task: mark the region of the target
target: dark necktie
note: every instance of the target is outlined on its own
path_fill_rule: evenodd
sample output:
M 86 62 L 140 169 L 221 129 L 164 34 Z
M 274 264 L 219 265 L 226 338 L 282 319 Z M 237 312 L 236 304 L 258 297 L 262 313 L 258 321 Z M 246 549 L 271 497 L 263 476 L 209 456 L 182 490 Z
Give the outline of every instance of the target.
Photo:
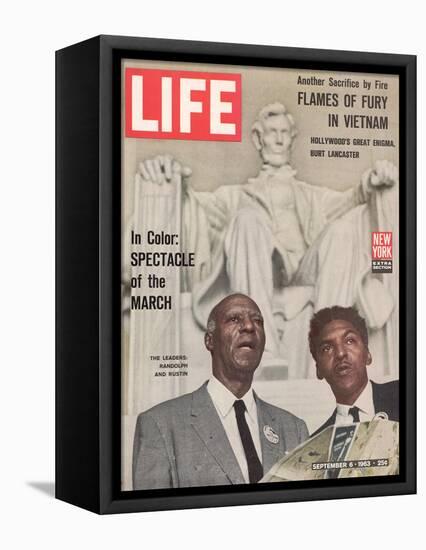
M 248 426 L 245 417 L 246 406 L 243 400 L 235 400 L 234 406 L 238 428 L 247 462 L 249 478 L 250 483 L 257 483 L 263 476 L 263 468 L 256 451 L 252 437 Z
M 356 423 L 360 422 L 359 412 L 359 408 L 355 406 L 349 409 L 349 413 L 353 418 L 354 423 Z

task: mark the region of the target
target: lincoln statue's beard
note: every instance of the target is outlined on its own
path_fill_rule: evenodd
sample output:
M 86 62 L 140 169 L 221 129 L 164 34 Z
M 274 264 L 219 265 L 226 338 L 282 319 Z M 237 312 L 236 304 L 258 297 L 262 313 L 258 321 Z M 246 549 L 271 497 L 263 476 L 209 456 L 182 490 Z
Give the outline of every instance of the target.
M 291 152 L 290 148 L 279 152 L 267 151 L 264 147 L 260 153 L 264 163 L 272 166 L 276 168 L 279 168 L 285 165 L 290 163 Z

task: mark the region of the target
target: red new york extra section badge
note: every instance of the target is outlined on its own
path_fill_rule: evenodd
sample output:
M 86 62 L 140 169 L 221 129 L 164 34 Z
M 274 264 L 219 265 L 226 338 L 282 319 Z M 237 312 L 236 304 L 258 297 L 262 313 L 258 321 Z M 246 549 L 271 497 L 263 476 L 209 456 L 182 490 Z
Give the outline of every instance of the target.
M 392 231 L 381 231 L 379 232 L 372 232 L 372 273 L 392 273 Z

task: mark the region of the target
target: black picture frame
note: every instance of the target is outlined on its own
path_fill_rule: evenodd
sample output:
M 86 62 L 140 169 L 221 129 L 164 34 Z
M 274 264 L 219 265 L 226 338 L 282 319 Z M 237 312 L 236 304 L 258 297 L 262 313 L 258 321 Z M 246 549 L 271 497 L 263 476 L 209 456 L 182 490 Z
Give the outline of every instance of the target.
M 56 498 L 101 514 L 173 509 L 389 495 L 416 493 L 416 481 L 416 56 L 340 51 L 107 36 L 99 36 L 56 52 Z M 120 261 L 120 59 L 133 57 L 140 59 L 185 61 L 272 67 L 342 70 L 356 72 L 396 74 L 400 77 L 400 373 L 401 448 L 400 475 L 388 477 L 296 482 L 284 485 L 217 487 L 120 492 Z

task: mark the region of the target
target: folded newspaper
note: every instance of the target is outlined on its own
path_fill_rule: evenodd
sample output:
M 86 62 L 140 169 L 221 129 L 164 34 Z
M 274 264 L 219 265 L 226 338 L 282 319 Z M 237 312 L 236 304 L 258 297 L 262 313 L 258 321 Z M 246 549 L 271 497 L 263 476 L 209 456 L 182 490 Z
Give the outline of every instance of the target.
M 399 473 L 399 423 L 380 419 L 343 426 L 330 426 L 314 437 L 300 445 L 277 462 L 263 478 L 260 482 L 274 482 L 370 476 L 380 476 L 395 475 Z

